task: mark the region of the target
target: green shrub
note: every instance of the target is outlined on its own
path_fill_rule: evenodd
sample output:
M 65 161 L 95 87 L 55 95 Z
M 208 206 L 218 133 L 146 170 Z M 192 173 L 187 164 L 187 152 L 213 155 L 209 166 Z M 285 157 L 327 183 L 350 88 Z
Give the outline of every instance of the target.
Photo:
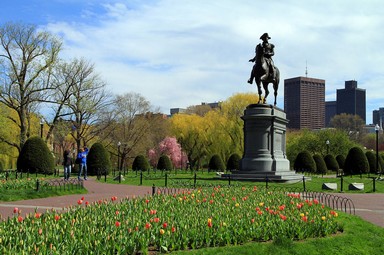
M 327 171 L 327 167 L 325 162 L 322 156 L 318 154 L 315 154 L 313 157 L 314 160 L 316 164 L 316 173 L 321 174 L 325 174 Z
M 334 171 L 338 171 L 339 167 L 339 165 L 337 161 L 333 155 L 329 154 L 324 157 L 324 160 L 327 167 L 327 169 Z
M 336 158 L 337 163 L 338 163 L 340 169 L 344 169 L 345 161 L 345 157 L 342 155 L 337 155 Z
M 380 157 L 380 155 L 378 159 L 379 159 L 379 161 L 377 162 L 376 161 L 376 157 L 375 153 L 371 151 L 367 151 L 365 154 L 366 157 L 368 161 L 369 165 L 369 172 L 372 173 L 376 173 L 380 172 Z M 376 167 L 376 163 L 379 163 L 378 164 Z
M 219 155 L 216 154 L 211 157 L 208 168 L 209 168 L 209 170 L 219 171 L 223 171 L 225 170 L 225 166 L 223 162 L 223 161 Z
M 0 161 L 0 172 L 3 172 L 4 168 L 3 163 L 4 162 Z
M 357 147 L 354 147 L 350 149 L 345 161 L 344 169 L 344 173 L 347 174 L 358 174 L 367 173 L 369 170 L 369 164 L 367 158 L 361 148 Z
M 132 167 L 133 170 L 138 170 L 145 171 L 150 169 L 150 166 L 148 160 L 143 155 L 139 155 L 137 156 L 136 156 L 133 162 Z
M 170 159 L 167 155 L 164 155 L 160 156 L 160 157 L 158 161 L 156 169 L 157 168 L 159 170 L 172 170 L 173 166 L 172 167 L 172 163 Z
M 87 167 L 88 175 L 97 175 L 99 170 L 102 171 L 103 174 L 106 169 L 108 175 L 110 173 L 111 165 L 110 158 L 109 154 L 105 148 L 101 143 L 97 143 L 93 144 L 89 151 L 87 158 Z
M 227 170 L 231 170 L 229 171 L 235 170 L 239 170 L 240 168 L 240 162 L 241 158 L 238 154 L 234 153 L 235 154 L 232 154 L 229 158 L 227 162 Z
M 39 137 L 32 137 L 27 140 L 22 148 L 17 161 L 17 168 L 19 171 L 33 173 L 41 173 L 52 174 L 54 171 L 54 159 L 52 154 L 49 150 L 45 142 Z
M 302 172 L 307 172 L 312 173 L 316 172 L 316 164 L 313 158 L 309 152 L 307 151 L 302 151 L 304 152 L 300 152 L 297 156 L 294 163 L 294 170 Z

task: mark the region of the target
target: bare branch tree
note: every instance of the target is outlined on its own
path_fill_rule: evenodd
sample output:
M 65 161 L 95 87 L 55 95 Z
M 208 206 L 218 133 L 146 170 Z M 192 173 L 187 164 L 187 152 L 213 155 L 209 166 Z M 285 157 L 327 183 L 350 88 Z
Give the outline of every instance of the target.
M 0 27 L 0 71 L 3 79 L 3 83 L 0 88 L 0 102 L 17 112 L 19 119 L 15 121 L 19 125 L 20 131 L 20 140 L 18 144 L 10 142 L 20 151 L 29 134 L 30 124 L 30 116 L 37 104 L 44 101 L 44 92 L 54 89 L 49 82 L 47 74 L 51 66 L 56 62 L 63 43 L 48 32 L 38 30 L 36 26 L 12 23 L 8 23 Z

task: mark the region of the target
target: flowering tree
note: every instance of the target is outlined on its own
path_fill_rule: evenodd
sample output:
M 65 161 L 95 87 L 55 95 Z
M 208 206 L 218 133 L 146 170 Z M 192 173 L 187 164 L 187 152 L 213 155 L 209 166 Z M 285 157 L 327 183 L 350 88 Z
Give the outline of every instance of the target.
M 181 168 L 186 167 L 187 158 L 186 154 L 182 151 L 181 145 L 178 143 L 176 138 L 174 137 L 166 137 L 159 143 L 157 147 L 149 150 L 148 155 L 148 156 L 150 160 L 150 164 L 154 167 L 155 167 L 157 163 L 160 156 L 163 155 L 167 155 L 171 160 L 173 165 L 178 168 L 183 169 Z

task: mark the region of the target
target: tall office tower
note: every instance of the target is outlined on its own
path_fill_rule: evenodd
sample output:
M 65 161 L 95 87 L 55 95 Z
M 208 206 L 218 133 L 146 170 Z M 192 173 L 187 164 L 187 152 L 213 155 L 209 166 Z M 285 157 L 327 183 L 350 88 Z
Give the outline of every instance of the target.
M 379 110 L 373 110 L 372 120 L 374 125 L 378 124 L 379 125 L 381 129 L 383 129 L 384 121 L 384 108 L 380 107 Z
M 305 77 L 297 77 L 284 80 L 284 109 L 286 113 L 286 116 L 289 121 L 287 127 L 293 129 L 301 129 L 305 128 L 310 129 L 319 129 L 324 128 L 325 118 L 325 80 Z
M 361 89 L 357 88 L 357 81 L 352 80 L 348 81 L 345 81 L 345 89 L 337 89 L 337 114 L 341 114 L 344 113 L 348 114 L 357 115 L 361 117 L 365 124 L 366 120 L 366 93 L 365 89 Z
M 330 123 L 332 119 L 336 114 L 336 105 L 337 105 L 336 101 L 326 101 L 325 104 L 325 126 L 328 127 L 330 126 Z

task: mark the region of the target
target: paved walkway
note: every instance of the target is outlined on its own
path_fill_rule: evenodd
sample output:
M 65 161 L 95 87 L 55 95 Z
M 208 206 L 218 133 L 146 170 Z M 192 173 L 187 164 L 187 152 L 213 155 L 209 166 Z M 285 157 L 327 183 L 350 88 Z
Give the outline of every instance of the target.
M 88 192 L 87 194 L 80 194 L 57 197 L 37 199 L 0 203 L 0 219 L 6 219 L 13 216 L 13 210 L 16 206 L 20 210 L 22 210 L 22 214 L 30 213 L 36 210 L 39 212 L 44 212 L 50 209 L 54 209 L 58 211 L 65 210 L 67 206 L 77 205 L 77 201 L 82 197 L 84 197 L 84 201 L 92 202 L 105 199 L 111 199 L 112 196 L 117 196 L 118 198 L 138 196 L 143 196 L 152 194 L 152 188 L 150 187 L 100 183 L 91 178 L 90 180 L 84 181 L 84 185 Z M 384 194 L 380 193 L 366 194 L 356 194 L 338 193 L 334 195 L 348 198 L 352 200 L 355 206 L 356 214 L 365 220 L 379 226 L 384 227 Z

